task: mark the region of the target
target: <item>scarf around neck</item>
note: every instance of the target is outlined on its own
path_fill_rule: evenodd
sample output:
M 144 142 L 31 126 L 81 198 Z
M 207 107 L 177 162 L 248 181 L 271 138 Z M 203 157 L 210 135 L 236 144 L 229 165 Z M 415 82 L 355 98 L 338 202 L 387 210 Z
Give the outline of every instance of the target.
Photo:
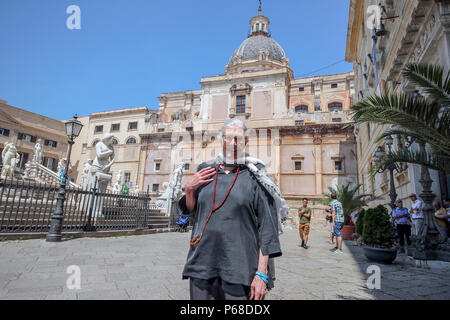
M 241 164 L 245 165 L 258 181 L 272 197 L 275 202 L 277 212 L 278 228 L 280 234 L 283 233 L 283 223 L 289 216 L 289 208 L 277 185 L 274 183 L 272 181 L 267 174 L 264 162 L 256 158 L 246 156 L 235 160 L 234 164 Z M 215 161 L 218 164 L 231 164 L 227 162 L 222 152 L 219 152 L 219 154 Z M 257 164 L 262 165 L 261 169 L 257 168 Z

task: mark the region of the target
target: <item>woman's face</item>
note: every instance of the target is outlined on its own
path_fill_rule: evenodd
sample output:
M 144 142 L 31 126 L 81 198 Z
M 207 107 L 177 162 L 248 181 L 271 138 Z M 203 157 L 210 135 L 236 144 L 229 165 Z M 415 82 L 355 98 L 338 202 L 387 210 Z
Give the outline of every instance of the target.
M 233 161 L 244 156 L 245 148 L 246 145 L 245 132 L 243 128 L 236 126 L 230 126 L 225 129 L 224 134 L 222 138 L 223 152 L 228 162 Z

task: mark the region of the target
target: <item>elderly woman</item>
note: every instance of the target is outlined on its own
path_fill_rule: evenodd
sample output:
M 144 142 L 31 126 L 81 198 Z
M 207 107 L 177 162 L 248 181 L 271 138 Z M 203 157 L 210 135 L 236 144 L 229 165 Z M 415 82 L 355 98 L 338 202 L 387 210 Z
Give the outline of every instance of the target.
M 190 290 L 191 300 L 244 300 L 248 299 L 263 300 L 268 290 L 273 287 L 271 272 L 268 267 L 268 258 L 281 255 L 279 239 L 276 203 L 277 197 L 272 196 L 275 186 L 261 177 L 259 169 L 264 169 L 260 161 L 254 166 L 247 160 L 244 153 L 247 142 L 245 125 L 240 119 L 230 119 L 224 123 L 220 135 L 223 152 L 214 160 L 200 164 L 196 173 L 185 185 L 186 194 L 179 203 L 183 215 L 193 217 L 194 222 L 187 260 L 183 273 L 183 279 L 190 278 Z

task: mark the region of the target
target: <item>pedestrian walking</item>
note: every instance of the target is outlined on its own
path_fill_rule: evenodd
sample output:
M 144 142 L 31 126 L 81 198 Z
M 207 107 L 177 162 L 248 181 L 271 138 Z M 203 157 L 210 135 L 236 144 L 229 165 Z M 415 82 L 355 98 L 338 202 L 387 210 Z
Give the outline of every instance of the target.
M 333 199 L 330 205 L 330 209 L 333 221 L 333 231 L 334 235 L 336 238 L 336 247 L 330 250 L 336 253 L 343 253 L 342 248 L 342 236 L 341 231 L 343 227 L 344 223 L 344 216 L 342 204 L 341 202 L 337 200 L 337 195 L 334 191 L 331 194 L 331 199 Z
M 304 249 L 308 249 L 307 245 L 310 228 L 311 213 L 311 209 L 307 206 L 308 204 L 308 200 L 307 198 L 303 198 L 303 206 L 300 208 L 298 213 L 299 217 L 299 232 L 301 241 L 301 245 Z

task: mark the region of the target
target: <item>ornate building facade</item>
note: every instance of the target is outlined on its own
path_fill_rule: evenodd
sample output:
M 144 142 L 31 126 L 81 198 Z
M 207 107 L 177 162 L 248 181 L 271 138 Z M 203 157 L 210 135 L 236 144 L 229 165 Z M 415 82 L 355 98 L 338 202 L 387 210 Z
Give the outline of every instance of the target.
M 438 64 L 444 68 L 445 75 L 450 68 L 450 1 L 428 0 L 385 0 L 381 1 L 369 0 L 350 0 L 350 8 L 346 55 L 346 61 L 354 63 L 355 85 L 355 102 L 376 93 L 381 94 L 392 92 L 414 92 L 414 88 L 402 77 L 401 71 L 407 63 L 415 63 Z M 373 156 L 378 146 L 383 146 L 386 151 L 383 141 L 376 143 L 376 138 L 388 128 L 384 126 L 372 124 L 356 127 L 358 150 L 358 175 L 364 193 L 370 193 L 382 199 L 371 202 L 371 206 L 389 204 L 389 180 L 388 173 L 378 174 L 372 179 L 369 174 Z M 398 198 L 403 199 L 406 206 L 410 206 L 409 193 L 421 194 L 420 177 L 420 167 L 416 165 L 409 165 L 408 169 L 400 173 L 395 173 L 394 180 Z M 450 177 L 432 170 L 431 177 L 433 181 L 432 189 L 438 201 L 450 195 Z M 383 25 L 378 27 L 378 35 L 374 34 L 373 29 L 367 28 L 368 22 L 374 14 L 373 6 L 378 6 Z M 395 141 L 394 148 L 398 147 Z
M 292 215 L 296 221 L 296 211 L 303 197 L 314 199 L 322 197 L 322 192 L 328 192 L 328 187 L 343 183 L 357 184 L 357 164 L 356 143 L 352 128 L 342 130 L 342 125 L 348 122 L 353 90 L 353 72 L 303 78 L 295 78 L 286 54 L 282 48 L 271 36 L 269 29 L 270 20 L 259 11 L 258 15 L 250 19 L 250 34 L 234 52 L 226 65 L 224 74 L 200 79 L 201 89 L 162 94 L 159 98 L 159 109 L 150 116 L 149 130 L 141 135 L 140 164 L 140 188 L 144 190 L 148 188 L 154 192 L 161 192 L 175 166 L 183 160 L 186 164 L 182 184 L 191 177 L 200 163 L 214 158 L 220 149 L 217 136 L 222 124 L 229 118 L 235 117 L 243 119 L 249 129 L 248 154 L 264 161 L 271 177 L 279 186 L 290 206 Z M 323 214 L 322 209 L 317 209 L 317 214 Z
M 0 155 L 5 145 L 10 142 L 14 143 L 20 156 L 20 161 L 17 166 L 23 171 L 27 162 L 31 160 L 36 143 L 40 140 L 43 148 L 43 153 L 42 164 L 51 170 L 56 171 L 59 159 L 65 157 L 67 152 L 68 140 L 65 131 L 65 127 L 63 122 L 21 109 L 7 104 L 6 100 L 0 100 Z
M 140 135 L 149 131 L 149 117 L 154 111 L 150 110 L 146 107 L 137 107 L 92 113 L 91 115 L 78 118 L 83 125 L 80 135 L 75 141 L 73 147 L 71 160 L 73 168 L 73 176 L 77 184 L 81 185 L 84 164 L 96 157 L 95 146 L 106 134 L 111 134 L 115 137 L 113 141 L 114 147 L 114 162 L 110 170 L 113 178 L 112 185 L 116 182 L 117 172 L 122 171 L 120 185 L 126 184 L 131 188 L 142 182 L 138 173 L 142 171 L 140 167 Z M 109 188 L 113 187 L 110 183 Z

